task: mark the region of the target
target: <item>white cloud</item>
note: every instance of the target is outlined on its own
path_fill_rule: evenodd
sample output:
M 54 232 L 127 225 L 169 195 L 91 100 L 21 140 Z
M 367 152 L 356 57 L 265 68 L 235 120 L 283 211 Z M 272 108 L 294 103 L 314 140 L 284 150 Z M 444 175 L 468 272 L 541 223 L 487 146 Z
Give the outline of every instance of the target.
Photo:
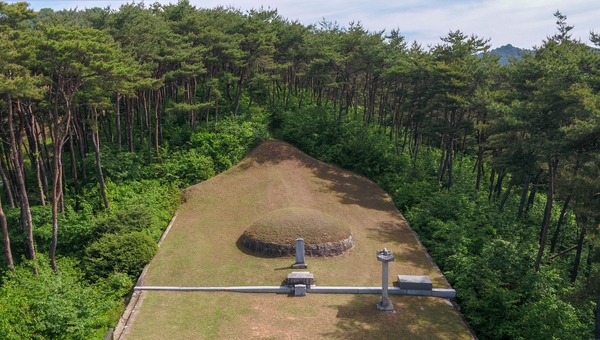
M 587 43 L 590 30 L 600 31 L 600 6 L 589 0 L 451 0 L 404 0 L 375 0 L 371 1 L 357 0 L 326 0 L 245 0 L 241 1 L 223 0 L 189 0 L 196 7 L 212 8 L 221 5 L 228 5 L 245 10 L 262 7 L 277 8 L 280 15 L 291 20 L 298 20 L 304 24 L 313 24 L 325 19 L 329 21 L 337 21 L 342 27 L 353 21 L 360 21 L 366 29 L 373 31 L 398 28 L 406 35 L 408 40 L 416 40 L 423 45 L 440 43 L 440 36 L 446 36 L 450 30 L 460 30 L 467 34 L 474 34 L 480 37 L 490 38 L 494 48 L 510 43 L 516 46 L 527 48 L 541 44 L 543 39 L 555 33 L 555 19 L 552 15 L 557 10 L 568 16 L 567 23 L 574 26 L 573 36 Z M 81 8 L 100 7 L 104 8 L 109 5 L 116 10 L 124 1 L 80 1 L 30 1 L 31 5 L 36 9 L 47 7 L 56 9 L 77 7 Z M 146 0 L 147 5 L 152 3 L 156 0 Z M 160 0 L 162 4 L 170 1 Z

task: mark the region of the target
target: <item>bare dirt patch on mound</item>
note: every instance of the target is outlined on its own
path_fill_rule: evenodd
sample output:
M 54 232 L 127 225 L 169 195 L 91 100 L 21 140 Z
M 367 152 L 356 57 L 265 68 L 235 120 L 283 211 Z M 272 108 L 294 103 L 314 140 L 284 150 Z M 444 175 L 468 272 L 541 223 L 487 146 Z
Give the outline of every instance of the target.
M 437 289 L 447 287 L 447 282 L 428 258 L 406 222 L 395 207 L 389 196 L 378 186 L 366 178 L 311 158 L 290 145 L 279 141 L 267 141 L 259 146 L 235 167 L 209 180 L 188 188 L 172 228 L 149 267 L 143 285 L 166 286 L 235 286 L 280 285 L 291 271 L 295 259 L 288 257 L 269 257 L 249 251 L 241 242 L 241 236 L 251 224 L 277 210 L 292 207 L 315 210 L 340 221 L 351 230 L 355 245 L 350 251 L 340 256 L 310 258 L 308 270 L 314 274 L 317 286 L 381 286 L 381 264 L 377 261 L 375 251 L 385 247 L 394 251 L 396 260 L 389 264 L 390 286 L 397 275 L 429 275 Z M 130 327 L 127 339 L 193 338 L 240 339 L 256 338 L 299 339 L 329 338 L 336 339 L 396 338 L 406 336 L 412 339 L 470 339 L 470 334 L 446 299 L 402 296 L 393 297 L 399 313 L 383 315 L 374 308 L 381 296 L 371 295 L 315 295 L 299 298 L 268 294 L 210 293 L 166 293 L 151 294 L 137 311 L 136 319 Z

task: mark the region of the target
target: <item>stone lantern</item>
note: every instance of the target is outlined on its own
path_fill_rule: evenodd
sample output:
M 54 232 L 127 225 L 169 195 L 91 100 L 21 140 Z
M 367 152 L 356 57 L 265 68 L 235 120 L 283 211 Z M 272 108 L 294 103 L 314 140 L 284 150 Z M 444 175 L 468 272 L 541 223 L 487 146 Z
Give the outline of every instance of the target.
M 377 309 L 381 311 L 395 312 L 392 304 L 388 297 L 388 263 L 394 261 L 394 256 L 392 251 L 385 248 L 383 250 L 379 250 L 376 252 L 377 260 L 382 262 L 382 300 L 377 303 Z

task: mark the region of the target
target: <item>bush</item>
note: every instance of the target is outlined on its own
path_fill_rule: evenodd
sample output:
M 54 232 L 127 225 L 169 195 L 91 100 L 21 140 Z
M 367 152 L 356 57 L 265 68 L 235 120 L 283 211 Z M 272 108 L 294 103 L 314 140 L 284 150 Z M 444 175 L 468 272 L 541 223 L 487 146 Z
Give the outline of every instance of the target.
M 147 209 L 139 206 L 134 206 L 127 210 L 118 210 L 115 214 L 106 217 L 100 218 L 94 223 L 94 233 L 99 237 L 104 234 L 121 234 L 131 232 L 142 231 L 151 227 L 153 221 L 153 217 Z
M 195 149 L 189 150 L 181 150 L 173 152 L 160 163 L 154 164 L 148 168 L 152 178 L 155 178 L 165 183 L 171 182 L 175 182 L 180 186 L 186 186 L 198 183 L 214 176 L 215 173 L 213 160 L 208 156 L 202 154 Z
M 199 154 L 208 156 L 213 160 L 215 173 L 219 173 L 228 169 L 239 161 L 254 147 L 264 140 L 268 139 L 269 134 L 266 128 L 266 122 L 262 121 L 260 116 L 253 120 L 240 123 L 233 120 L 224 120 L 217 125 L 214 129 L 207 129 L 192 135 L 190 145 L 197 150 Z
M 0 339 L 100 339 L 119 316 L 122 311 L 122 304 L 118 296 L 103 287 L 87 284 L 82 278 L 75 263 L 64 258 L 58 260 L 60 273 L 54 273 L 48 265 L 49 261 L 46 256 L 39 254 L 38 263 L 39 274 L 34 276 L 29 263 L 18 266 L 14 273 L 8 271 L 0 290 Z
M 137 277 L 143 269 L 146 264 L 151 261 L 158 248 L 153 239 L 148 235 L 141 232 L 134 232 L 125 234 L 106 234 L 86 248 L 84 260 L 85 269 L 89 279 L 96 280 L 103 277 L 107 277 L 111 274 L 117 272 L 125 273 L 132 277 Z
M 132 206 L 140 207 L 148 211 L 152 216 L 152 226 L 144 231 L 153 238 L 157 243 L 172 217 L 180 201 L 180 192 L 175 183 L 166 183 L 162 184 L 157 180 L 142 180 L 140 181 L 129 181 L 121 185 L 117 185 L 111 181 L 107 181 L 107 193 L 112 209 L 116 211 L 123 210 L 121 211 L 129 210 Z

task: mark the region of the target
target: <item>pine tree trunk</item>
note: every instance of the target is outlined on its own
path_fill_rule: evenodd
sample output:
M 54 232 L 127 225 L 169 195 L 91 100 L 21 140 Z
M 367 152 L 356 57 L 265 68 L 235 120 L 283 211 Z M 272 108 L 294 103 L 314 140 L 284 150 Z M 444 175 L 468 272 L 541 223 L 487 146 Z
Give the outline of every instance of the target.
M 447 162 L 446 156 L 445 137 L 446 136 L 442 136 L 441 145 L 440 149 L 441 153 L 440 162 L 438 168 L 438 175 L 437 177 L 438 183 L 441 183 L 446 166 Z
M 14 271 L 14 263 L 11 250 L 9 234 L 8 233 L 8 229 L 6 217 L 3 210 L 1 200 L 0 202 L 0 226 L 2 233 L 5 252 L 5 256 L 8 266 L 11 271 Z
M 100 188 L 100 192 L 104 202 L 105 208 L 109 210 L 109 202 L 106 193 L 105 181 L 104 178 L 101 165 L 100 149 L 100 145 L 98 129 L 97 118 L 97 113 L 94 107 L 95 115 L 96 127 L 92 133 L 92 137 L 96 159 L 97 170 L 99 179 Z
M 566 212 L 570 201 L 572 196 L 568 196 L 563 205 L 556 229 L 553 236 L 551 243 L 551 248 L 550 252 L 554 254 L 556 244 L 558 239 L 562 224 L 563 224 L 564 218 L 566 216 Z
M 495 173 L 496 175 L 495 169 L 492 168 L 490 176 L 490 183 L 488 197 L 488 201 L 491 201 L 491 199 L 493 195 L 494 184 L 495 178 Z
M 535 194 L 536 195 L 540 177 L 543 172 L 543 169 L 540 169 L 540 170 L 536 176 L 535 180 L 534 181 L 534 185 L 530 193 L 529 197 L 525 211 L 527 212 L 531 206 L 533 206 L 535 198 Z
M 46 206 L 44 189 L 42 181 L 41 167 L 41 163 L 38 146 L 38 142 L 36 137 L 35 126 L 35 118 L 30 110 L 27 114 L 23 114 L 23 118 L 25 119 L 25 125 L 28 136 L 32 159 L 32 164 L 35 170 L 36 176 L 36 182 L 41 204 L 42 206 Z
M 41 120 L 40 132 L 42 141 L 41 146 L 43 146 L 44 156 L 44 162 L 42 162 L 42 168 L 48 170 L 49 172 L 52 168 L 50 165 L 50 155 L 46 141 L 47 141 L 46 130 L 43 120 Z M 48 197 L 49 184 L 48 183 L 48 174 L 44 171 L 44 180 L 46 191 L 46 197 Z M 85 180 L 85 176 L 81 177 Z
M 545 211 L 544 217 L 544 221 L 542 226 L 541 231 L 540 243 L 538 252 L 534 266 L 535 271 L 539 271 L 539 269 L 544 251 L 546 242 L 550 219 L 552 211 L 552 205 L 554 197 L 554 182 L 556 169 L 558 161 L 556 160 L 551 160 L 548 162 L 549 170 L 549 179 L 547 197 L 547 207 Z
M 155 108 L 154 112 L 155 126 L 155 132 L 154 145 L 156 158 L 158 163 L 160 163 L 161 162 L 159 150 L 159 123 L 160 125 L 159 116 L 160 96 L 160 92 L 156 91 L 154 100 Z
M 133 152 L 133 128 L 135 112 L 135 108 L 133 107 L 134 103 L 133 99 L 130 99 L 129 101 L 127 113 L 127 134 L 128 138 L 127 141 L 127 145 L 129 152 Z M 140 147 L 141 149 L 144 143 L 144 139 L 142 125 L 142 115 L 139 104 L 139 99 L 138 97 L 137 105 L 139 125 L 140 127 Z
M 191 90 L 191 104 L 195 106 L 196 104 L 197 81 L 197 80 L 195 76 L 193 79 L 193 90 Z M 196 110 L 192 110 L 191 115 L 191 119 L 192 131 L 196 131 Z
M 450 140 L 448 144 L 447 156 L 448 162 L 448 177 L 447 188 L 450 190 L 453 184 L 453 158 L 454 138 L 454 132 L 450 135 Z
M 79 196 L 79 187 L 77 171 L 76 160 L 73 139 L 73 134 L 71 129 L 69 132 L 69 151 L 71 163 L 71 173 L 72 171 L 74 185 L 76 205 L 75 210 L 79 210 L 79 206 L 80 204 L 78 196 Z
M 74 129 L 75 135 L 77 139 L 78 151 L 80 158 L 81 178 L 85 183 L 86 177 L 85 157 L 86 153 L 85 148 L 85 143 L 83 127 L 77 120 L 73 120 L 72 128 Z
M 241 75 L 239 81 L 238 92 L 236 98 L 234 113 L 234 117 L 237 117 L 238 112 L 241 98 L 245 82 L 246 76 L 246 71 L 245 68 Z
M 495 189 L 494 190 L 496 193 L 496 199 L 500 197 L 502 191 L 502 187 L 503 181 L 506 176 L 507 173 L 506 170 L 503 170 L 501 174 L 499 174 Z
M 13 196 L 13 190 L 11 182 L 7 176 L 4 170 L 4 162 L 3 160 L 4 158 L 0 156 L 0 175 L 2 179 L 5 192 L 6 192 L 7 200 L 11 208 L 15 208 L 15 202 Z
M 22 141 L 22 126 L 19 127 L 18 132 L 18 139 L 15 135 L 15 130 L 13 122 L 13 111 L 11 94 L 7 93 L 8 113 L 8 120 L 11 144 L 15 174 L 17 181 L 21 209 L 23 230 L 25 234 L 26 244 L 28 251 L 28 258 L 34 262 L 36 258 L 33 238 L 33 225 L 29 202 L 26 189 L 25 182 L 22 155 L 21 149 Z M 37 266 L 34 265 L 33 271 L 37 276 Z
M 574 263 L 573 268 L 571 279 L 571 283 L 575 283 L 577 278 L 581 259 L 581 255 L 584 241 L 586 232 L 586 220 L 588 219 L 582 219 L 581 227 L 581 231 L 576 250 L 576 255 Z
M 475 187 L 478 191 L 480 188 L 481 179 L 483 175 L 483 152 L 484 150 L 482 146 L 479 146 L 478 153 L 478 158 L 476 163 L 477 171 L 477 176 L 476 183 Z
M 146 125 L 146 130 L 147 134 L 146 138 L 148 162 L 152 162 L 152 134 L 150 118 L 150 106 L 151 104 L 148 98 L 144 98 L 145 121 Z
M 4 154 L 4 159 L 6 166 L 6 173 L 9 179 L 9 183 L 13 189 L 13 196 L 16 205 L 20 206 L 21 204 L 20 200 L 19 185 L 17 179 L 16 173 L 14 167 L 14 154 L 12 153 L 12 149 L 9 144 L 8 150 Z M 20 222 L 25 223 L 25 219 Z M 25 230 L 25 227 L 22 229 Z
M 210 106 L 207 107 L 205 122 L 207 125 L 209 121 L 210 110 Z M 208 97 L 207 101 L 210 102 L 212 94 L 212 86 L 210 86 L 208 90 Z
M 57 244 L 58 224 L 58 207 L 60 199 L 60 185 L 62 173 L 62 169 L 60 157 L 60 153 L 57 149 L 61 147 L 55 144 L 54 161 L 54 174 L 52 192 L 52 236 L 51 245 L 50 249 L 49 254 L 51 265 L 54 271 L 58 271 L 58 267 L 56 263 L 55 256 Z M 56 136 L 55 139 L 58 144 L 58 136 Z M 58 127 L 55 128 L 58 130 Z
M 526 175 L 525 182 L 522 189 L 521 198 L 518 211 L 518 216 L 516 217 L 520 218 L 521 217 L 524 210 L 526 200 L 529 187 L 529 185 L 531 177 L 531 172 L 527 170 Z
M 56 254 L 58 230 L 58 205 L 61 204 L 61 211 L 64 211 L 63 188 L 63 175 L 62 152 L 65 141 L 70 132 L 72 111 L 72 99 L 73 95 L 67 95 L 63 90 L 62 92 L 65 104 L 65 112 L 62 120 L 59 120 L 57 111 L 55 111 L 54 120 L 53 147 L 54 145 L 54 176 L 52 192 L 52 237 L 49 254 L 51 265 L 54 271 L 58 272 L 58 267 L 56 261 Z
M 215 95 L 215 126 L 218 122 L 218 112 L 219 96 L 217 92 Z
M 503 210 L 505 204 L 510 194 L 512 188 L 514 184 L 515 179 L 513 176 L 509 182 L 508 188 L 507 189 L 503 197 L 499 207 L 498 211 L 500 214 Z
M 121 127 L 120 101 L 121 95 L 121 94 L 117 92 L 116 95 L 116 119 L 115 117 L 116 122 L 117 136 L 117 141 L 119 150 L 120 150 L 122 146 Z

